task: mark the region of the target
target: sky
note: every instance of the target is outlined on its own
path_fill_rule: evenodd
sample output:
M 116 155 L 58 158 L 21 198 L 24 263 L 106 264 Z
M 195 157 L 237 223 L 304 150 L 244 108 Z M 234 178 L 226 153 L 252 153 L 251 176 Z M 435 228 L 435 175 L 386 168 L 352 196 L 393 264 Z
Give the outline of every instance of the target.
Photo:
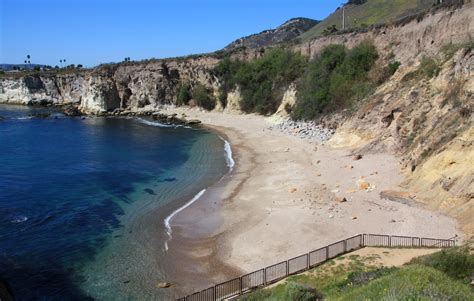
M 322 20 L 346 0 L 199 0 L 194 1 L 188 0 L 0 0 L 0 63 L 23 63 L 27 55 L 31 56 L 31 63 L 59 65 L 59 59 L 66 59 L 68 64 L 80 64 L 90 67 L 102 63 L 122 61 L 126 56 L 134 60 L 170 57 L 210 52 L 223 48 L 235 39 L 275 27 L 294 17 L 305 17 Z

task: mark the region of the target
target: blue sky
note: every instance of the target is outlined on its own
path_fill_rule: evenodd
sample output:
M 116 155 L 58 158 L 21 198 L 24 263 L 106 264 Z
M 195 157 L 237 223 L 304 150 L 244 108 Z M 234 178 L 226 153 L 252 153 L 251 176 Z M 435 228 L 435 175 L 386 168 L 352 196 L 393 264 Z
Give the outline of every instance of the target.
M 28 53 L 32 56 L 32 63 L 56 65 L 62 57 L 70 63 L 92 66 L 106 62 L 122 61 L 125 56 L 134 60 L 169 57 L 208 52 L 220 49 L 237 38 L 277 26 L 292 17 L 307 17 L 315 19 L 323 19 L 346 0 L 239 0 L 202 0 L 198 1 L 184 0 L 0 0 L 0 63 L 22 63 Z

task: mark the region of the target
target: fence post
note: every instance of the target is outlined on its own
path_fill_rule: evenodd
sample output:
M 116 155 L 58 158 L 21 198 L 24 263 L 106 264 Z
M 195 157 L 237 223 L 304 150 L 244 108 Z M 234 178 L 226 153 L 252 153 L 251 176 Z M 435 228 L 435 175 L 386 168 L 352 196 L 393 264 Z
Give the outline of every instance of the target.
M 286 263 L 286 272 L 285 276 L 288 276 L 289 272 L 289 260 L 287 260 Z
M 362 247 L 365 247 L 365 238 L 366 234 L 362 234 Z
M 263 276 L 264 286 L 268 285 L 267 284 L 266 273 L 266 268 L 264 268 L 263 271 Z
M 389 236 L 389 245 L 390 249 L 392 245 L 391 243 L 391 240 L 392 236 Z
M 347 251 L 347 240 L 342 241 L 345 243 L 343 243 L 344 247 L 344 253 L 348 252 Z
M 310 266 L 310 253 L 308 253 L 307 255 L 306 266 L 307 271 L 308 270 Z
M 242 277 L 239 278 L 240 282 L 240 296 L 242 294 L 243 290 L 243 282 Z
M 217 300 L 216 287 L 218 286 L 214 286 L 213 291 L 213 300 Z

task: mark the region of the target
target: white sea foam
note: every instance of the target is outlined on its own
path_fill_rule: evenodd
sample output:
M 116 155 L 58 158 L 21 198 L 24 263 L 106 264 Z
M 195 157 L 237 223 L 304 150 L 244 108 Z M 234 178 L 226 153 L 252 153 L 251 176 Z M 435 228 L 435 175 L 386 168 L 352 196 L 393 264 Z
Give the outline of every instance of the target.
M 150 121 L 145 119 L 139 118 L 136 119 L 136 120 L 144 124 L 157 127 L 167 128 L 172 127 L 177 127 L 174 125 L 169 125 L 154 121 Z
M 235 162 L 233 159 L 232 155 L 232 151 L 230 143 L 226 140 L 223 137 L 219 136 L 222 141 L 223 139 L 224 143 L 224 148 L 226 155 L 226 161 L 230 171 L 232 171 L 233 168 L 235 164 Z
M 25 216 L 17 216 L 16 218 L 15 216 L 11 222 L 14 223 L 22 223 L 28 220 L 29 219 Z
M 177 214 L 194 203 L 196 201 L 205 193 L 206 189 L 203 189 L 197 194 L 188 202 L 184 205 L 176 210 L 167 217 L 164 221 L 165 227 L 166 227 L 166 231 L 169 237 L 168 241 L 169 240 L 171 240 L 172 236 L 172 230 L 170 224 L 171 221 L 174 217 Z M 168 245 L 166 240 L 165 242 L 165 251 L 169 250 L 168 249 Z
M 169 239 L 164 243 L 165 249 L 166 252 L 168 249 L 168 244 L 167 242 L 172 239 L 172 231 L 170 223 L 173 217 L 180 212 L 188 207 L 196 201 L 205 193 L 206 189 L 203 189 L 197 194 L 187 203 L 170 214 L 164 221 L 164 222 Z M 235 162 L 232 156 L 232 151 L 230 143 L 222 137 L 220 135 L 219 137 L 223 142 L 224 140 L 224 150 L 226 154 L 226 158 L 227 166 L 229 167 L 229 171 L 233 171 L 232 170 L 235 164 Z M 144 121 L 148 122 L 149 121 L 143 120 Z

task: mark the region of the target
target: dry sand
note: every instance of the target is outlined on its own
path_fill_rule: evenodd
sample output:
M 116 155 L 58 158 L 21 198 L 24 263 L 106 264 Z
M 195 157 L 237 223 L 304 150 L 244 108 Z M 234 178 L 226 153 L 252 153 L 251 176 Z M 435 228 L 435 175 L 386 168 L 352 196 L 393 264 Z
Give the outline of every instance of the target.
M 354 160 L 350 149 L 337 149 L 269 129 L 271 119 L 253 115 L 235 115 L 201 111 L 197 109 L 178 108 L 168 109 L 165 113 L 184 113 L 190 118 L 201 120 L 204 124 L 224 134 L 231 144 L 236 164 L 234 170 L 206 192 L 202 198 L 176 216 L 171 223 L 174 235 L 170 245 L 170 260 L 173 264 L 172 273 L 181 291 L 187 293 L 278 262 L 360 233 L 373 233 L 442 238 L 448 238 L 461 234 L 457 227 L 456 221 L 451 218 L 415 205 L 409 205 L 380 198 L 380 191 L 399 189 L 398 185 L 403 179 L 397 159 L 389 154 L 378 154 L 366 155 L 360 160 Z M 361 180 L 371 184 L 368 190 L 360 189 Z M 337 198 L 346 197 L 347 202 L 338 202 Z

